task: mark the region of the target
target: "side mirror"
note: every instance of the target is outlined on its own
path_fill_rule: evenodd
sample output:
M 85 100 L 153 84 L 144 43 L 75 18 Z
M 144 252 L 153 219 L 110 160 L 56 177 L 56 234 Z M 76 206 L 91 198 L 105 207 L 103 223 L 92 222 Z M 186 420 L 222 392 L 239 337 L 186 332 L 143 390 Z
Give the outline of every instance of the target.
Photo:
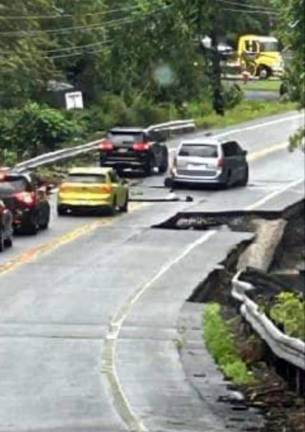
M 248 151 L 246 150 L 242 150 L 242 153 L 245 157 L 248 153 Z

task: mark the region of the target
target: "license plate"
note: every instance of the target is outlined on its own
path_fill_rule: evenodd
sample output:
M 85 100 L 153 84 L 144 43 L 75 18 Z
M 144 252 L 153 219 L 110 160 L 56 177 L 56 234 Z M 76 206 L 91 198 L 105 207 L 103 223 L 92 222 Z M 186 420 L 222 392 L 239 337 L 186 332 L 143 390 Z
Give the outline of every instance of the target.
M 208 165 L 203 164 L 197 165 L 192 164 L 188 164 L 187 167 L 188 170 L 196 170 L 200 171 L 201 170 L 205 170 L 207 166 Z
M 117 152 L 122 153 L 127 153 L 128 149 L 122 148 L 121 148 L 117 150 L 119 151 Z

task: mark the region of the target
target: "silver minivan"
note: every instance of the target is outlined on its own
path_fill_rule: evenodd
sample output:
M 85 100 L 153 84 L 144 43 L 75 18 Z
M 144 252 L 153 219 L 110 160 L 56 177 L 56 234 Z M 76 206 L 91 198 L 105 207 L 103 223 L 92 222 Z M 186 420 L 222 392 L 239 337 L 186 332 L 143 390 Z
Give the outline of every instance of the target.
M 215 138 L 197 138 L 199 139 L 186 140 L 182 141 L 177 149 L 171 169 L 171 175 L 165 181 L 166 187 L 172 187 L 176 184 L 182 183 L 195 184 L 218 184 L 227 187 L 234 185 L 246 186 L 248 182 L 249 169 L 246 157 L 247 151 L 243 150 L 239 144 L 233 140 L 221 141 Z

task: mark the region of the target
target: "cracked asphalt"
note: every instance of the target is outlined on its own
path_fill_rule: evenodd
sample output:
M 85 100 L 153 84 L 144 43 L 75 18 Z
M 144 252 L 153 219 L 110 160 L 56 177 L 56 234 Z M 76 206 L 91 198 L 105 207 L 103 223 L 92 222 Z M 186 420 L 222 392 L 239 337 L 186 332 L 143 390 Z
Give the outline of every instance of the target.
M 221 377 L 202 345 L 203 363 L 210 379 L 200 381 L 200 392 L 192 379 L 189 360 L 179 354 L 178 348 L 180 335 L 178 325 L 187 299 L 196 287 L 226 256 L 237 244 L 250 237 L 249 233 L 178 231 L 153 228 L 180 212 L 192 212 L 258 209 L 263 210 L 281 210 L 304 197 L 304 152 L 290 153 L 283 147 L 289 136 L 305 121 L 300 113 L 290 113 L 215 132 L 236 137 L 249 152 L 250 164 L 250 181 L 248 187 L 222 191 L 208 190 L 178 190 L 180 201 L 133 203 L 129 215 L 101 219 L 73 217 L 57 218 L 54 211 L 50 229 L 34 237 L 15 238 L 14 248 L 0 255 L 0 431 L 67 432 L 113 432 L 134 431 L 165 432 L 169 431 L 200 432 L 205 430 L 210 432 L 243 431 L 245 426 L 243 422 L 231 424 L 230 407 L 218 407 L 217 398 L 227 391 L 221 384 Z M 137 182 L 143 196 L 164 199 L 169 193 L 163 187 L 163 176 L 154 176 Z M 239 416 L 259 425 L 259 414 L 242 412 Z M 178 140 L 171 140 L 168 147 L 175 149 Z M 186 195 L 192 195 L 194 202 L 185 202 Z M 199 349 L 198 337 L 192 342 Z

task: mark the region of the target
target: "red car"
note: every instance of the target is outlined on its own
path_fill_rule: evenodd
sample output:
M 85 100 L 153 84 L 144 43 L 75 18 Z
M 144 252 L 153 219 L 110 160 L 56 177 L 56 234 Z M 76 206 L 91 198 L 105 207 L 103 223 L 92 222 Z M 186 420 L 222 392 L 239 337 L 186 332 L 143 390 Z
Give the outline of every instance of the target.
M 12 246 L 13 226 L 13 218 L 12 214 L 6 207 L 2 201 L 0 201 L 0 252 L 2 252 L 6 246 L 8 247 Z
M 20 173 L 13 171 L 0 172 L 0 198 L 13 215 L 13 223 L 14 231 L 29 234 L 36 234 L 39 229 L 44 229 L 48 228 L 50 217 L 50 206 L 48 198 L 47 189 L 35 175 L 30 173 Z

